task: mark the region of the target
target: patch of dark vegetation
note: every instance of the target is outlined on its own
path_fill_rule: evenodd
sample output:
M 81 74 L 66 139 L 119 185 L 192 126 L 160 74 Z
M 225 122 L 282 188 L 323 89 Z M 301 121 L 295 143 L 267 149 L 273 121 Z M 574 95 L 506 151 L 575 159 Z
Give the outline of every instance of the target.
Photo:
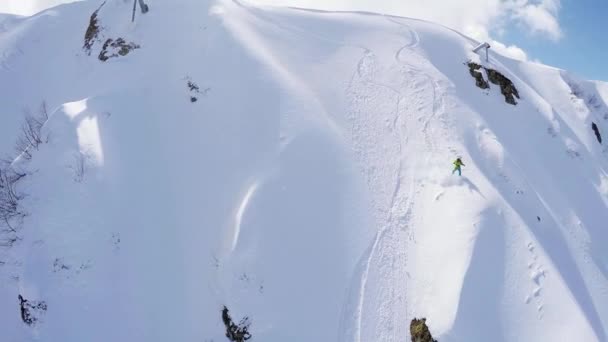
M 224 306 L 222 312 L 222 320 L 226 328 L 226 336 L 229 341 L 236 342 L 243 342 L 248 340 L 252 337 L 248 330 L 249 330 L 250 322 L 248 317 L 244 317 L 239 323 L 238 325 L 234 323 L 229 313 L 228 307 Z
M 53 267 L 53 272 L 57 273 L 58 272 L 62 271 L 66 271 L 70 270 L 71 267 L 70 266 L 65 264 L 63 260 L 59 258 L 57 258 L 54 260 Z
M 190 91 L 193 92 L 198 93 L 200 92 L 200 88 L 194 82 L 190 80 L 188 80 L 187 83 L 187 85 Z M 195 96 L 190 96 L 190 101 L 193 103 L 198 101 L 198 98 Z
M 469 62 L 468 65 L 471 76 L 476 80 L 476 86 L 482 89 L 486 89 L 490 88 L 489 84 L 485 80 L 482 73 L 479 71 L 482 67 L 482 66 L 473 62 Z
M 88 157 L 86 154 L 79 151 L 79 152 L 74 153 L 74 160 L 73 164 L 69 166 L 73 173 L 73 178 L 74 182 L 79 183 L 83 183 L 87 169 L 87 165 Z
M 125 56 L 133 50 L 141 48 L 140 46 L 132 42 L 128 43 L 122 38 L 112 39 L 110 38 L 106 40 L 98 57 L 100 60 L 104 62 L 111 58 L 121 56 Z
M 42 301 L 31 301 L 26 299 L 21 295 L 17 295 L 20 302 L 20 307 L 21 317 L 24 323 L 31 326 L 38 322 L 42 314 L 47 311 L 47 306 L 46 302 Z
M 502 95 L 505 97 L 505 102 L 513 105 L 517 104 L 516 98 L 520 98 L 518 91 L 512 82 L 512 81 L 496 70 L 484 67 L 474 62 L 469 62 L 468 65 L 471 76 L 476 80 L 476 84 L 479 88 L 484 89 L 490 88 L 489 83 L 484 79 L 480 69 L 484 69 L 488 77 L 488 81 L 500 87 Z
M 53 273 L 61 273 L 68 277 L 76 276 L 92 268 L 93 264 L 91 260 L 86 260 L 85 262 L 68 264 L 63 258 L 55 258 L 53 265 Z
M 20 208 L 19 204 L 23 197 L 21 194 L 19 194 L 16 188 L 17 183 L 25 176 L 25 174 L 16 172 L 8 165 L 0 168 L 0 247 L 10 247 L 19 240 L 17 234 L 17 230 L 12 223 L 24 217 L 25 215 Z
M 432 336 L 426 323 L 426 318 L 418 319 L 414 318 L 411 322 L 410 327 L 411 342 L 438 342 Z
M 15 156 L 10 156 L 0 160 L 0 247 L 9 248 L 13 246 L 16 242 L 20 240 L 17 227 L 19 227 L 26 214 L 20 206 L 20 201 L 25 197 L 17 189 L 17 184 L 28 175 L 13 165 L 13 161 L 21 159 L 26 161 L 32 158 L 33 150 L 37 150 L 41 144 L 48 142 L 48 135 L 44 134 L 42 128 L 48 119 L 47 105 L 43 102 L 40 107 L 39 111 L 33 114 L 27 110 L 25 112 L 25 119 L 18 137 L 15 144 Z
M 197 84 L 188 77 L 186 77 L 187 82 L 187 86 L 191 94 L 190 97 L 190 102 L 194 103 L 198 101 L 198 99 L 197 95 L 206 95 L 210 88 L 206 88 L 202 90 L 200 88 Z
M 48 136 L 45 136 L 42 132 L 42 128 L 48 119 L 48 111 L 46 103 L 44 101 L 37 112 L 33 114 L 28 110 L 24 111 L 25 119 L 21 127 L 21 134 L 19 135 L 15 144 L 15 152 L 27 160 L 31 159 L 32 155 L 32 149 L 37 150 L 41 144 L 48 142 Z
M 96 11 L 94 11 L 90 18 L 88 27 L 85 33 L 84 39 L 84 43 L 83 48 L 88 55 L 90 55 L 92 47 L 97 40 L 100 32 L 101 28 L 99 24 L 98 15 L 100 9 L 105 5 L 105 0 Z
M 596 123 L 592 122 L 592 129 L 594 132 L 597 139 L 600 144 L 602 144 L 602 138 L 600 133 L 599 130 L 598 125 L 597 127 Z
M 22 211 L 19 204 L 23 197 L 16 189 L 17 183 L 26 175 L 17 172 L 12 168 L 9 161 L 3 160 L 0 165 L 0 247 L 6 248 L 10 248 L 20 239 L 15 222 L 19 222 L 25 215 Z
M 191 92 L 192 91 L 197 92 L 197 93 L 200 92 L 200 88 L 194 82 L 190 80 L 188 80 L 187 85 Z

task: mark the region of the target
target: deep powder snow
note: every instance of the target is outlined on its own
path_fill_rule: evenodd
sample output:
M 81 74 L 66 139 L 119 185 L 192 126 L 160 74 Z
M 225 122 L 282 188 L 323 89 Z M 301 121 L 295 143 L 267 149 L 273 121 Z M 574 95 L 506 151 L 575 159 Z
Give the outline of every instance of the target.
M 368 13 L 346 13 L 251 7 L 236 1 L 150 0 L 150 11 L 131 24 L 131 1 L 83 2 L 60 6 L 27 18 L 0 16 L 0 152 L 15 161 L 2 168 L 25 175 L 16 184 L 21 215 L 2 226 L 2 241 L 14 241 L 0 248 L 0 340 L 13 341 L 218 341 L 238 340 L 265 341 L 407 341 L 411 319 L 423 317 L 438 341 L 608 341 L 608 299 L 608 158 L 598 134 L 608 131 L 608 83 L 581 80 L 562 70 L 492 54 L 486 63 L 470 51 L 479 43 L 444 27 L 419 20 Z M 49 138 L 20 156 L 12 149 L 20 134 L 24 107 L 35 113 L 44 101 L 51 114 L 39 133 Z M 463 177 L 450 174 L 456 156 L 464 160 Z M 502 84 L 517 90 L 510 105 Z

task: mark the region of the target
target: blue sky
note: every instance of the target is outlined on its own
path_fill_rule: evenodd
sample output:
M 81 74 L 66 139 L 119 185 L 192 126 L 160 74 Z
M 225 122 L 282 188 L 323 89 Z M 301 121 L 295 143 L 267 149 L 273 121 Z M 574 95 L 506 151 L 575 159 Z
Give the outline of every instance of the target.
M 562 34 L 561 40 L 553 41 L 548 38 L 527 32 L 525 27 L 514 24 L 506 30 L 505 34 L 497 39 L 508 44 L 514 44 L 525 50 L 531 60 L 538 59 L 543 63 L 554 66 L 574 72 L 585 78 L 608 81 L 608 0 L 562 0 L 558 18 Z

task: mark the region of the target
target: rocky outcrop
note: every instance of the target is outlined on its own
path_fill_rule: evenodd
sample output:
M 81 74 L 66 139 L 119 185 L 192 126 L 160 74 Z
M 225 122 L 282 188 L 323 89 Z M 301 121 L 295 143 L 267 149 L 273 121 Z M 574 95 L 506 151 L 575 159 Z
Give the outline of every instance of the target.
M 132 42 L 128 42 L 122 38 L 117 38 L 115 39 L 110 38 L 106 39 L 98 56 L 99 60 L 104 62 L 111 58 L 128 55 L 133 50 L 141 47 L 137 44 Z M 97 41 L 101 43 L 106 37 L 102 34 L 103 28 L 100 23 L 99 12 L 105 4 L 105 0 L 92 14 L 89 20 L 89 24 L 85 33 L 84 38 L 83 49 L 89 57 L 93 51 L 93 47 Z
M 516 105 L 519 98 L 519 93 L 512 81 L 496 70 L 484 67 L 474 62 L 469 62 L 468 65 L 471 76 L 476 80 L 476 85 L 482 89 L 487 89 L 491 88 L 488 82 L 499 86 L 501 90 L 501 94 L 505 97 L 505 102 L 514 105 Z M 487 82 L 484 78 L 481 69 L 484 69 L 489 80 Z
M 42 301 L 33 301 L 25 299 L 21 294 L 18 297 L 20 303 L 20 307 L 21 317 L 24 323 L 31 326 L 35 324 L 39 320 L 41 315 L 47 310 L 47 306 L 46 302 Z
M 482 67 L 481 65 L 471 62 L 468 63 L 470 73 L 472 77 L 476 80 L 476 86 L 482 89 L 486 89 L 490 88 L 489 84 L 485 80 L 482 73 L 479 71 Z
M 222 312 L 222 320 L 225 326 L 226 330 L 226 336 L 229 341 L 236 342 L 243 342 L 248 340 L 252 337 L 248 330 L 249 330 L 250 323 L 248 317 L 243 318 L 238 324 L 234 323 L 229 313 L 228 308 L 224 306 Z
M 88 55 L 90 55 L 92 47 L 93 47 L 94 43 L 98 40 L 98 36 L 101 30 L 98 18 L 98 14 L 100 9 L 105 5 L 105 0 L 96 11 L 94 11 L 90 18 L 88 27 L 85 33 L 84 39 L 84 43 L 83 48 Z
M 426 318 L 418 319 L 414 318 L 411 322 L 410 327 L 411 342 L 438 342 L 432 336 L 428 327 L 426 324 Z
M 505 98 L 505 101 L 510 104 L 515 105 L 517 104 L 515 98 L 519 99 L 519 94 L 517 90 L 512 81 L 499 72 L 495 70 L 486 68 L 486 73 L 487 71 L 489 81 L 492 83 L 500 86 L 501 92 Z
M 601 145 L 602 143 L 602 138 L 600 133 L 599 130 L 598 125 L 597 127 L 596 123 L 592 122 L 592 130 L 594 131 L 596 138 Z
M 122 38 L 118 38 L 115 40 L 110 38 L 106 40 L 99 55 L 98 59 L 104 62 L 111 58 L 121 56 L 125 56 L 133 50 L 140 48 L 140 46 L 132 42 L 128 43 Z

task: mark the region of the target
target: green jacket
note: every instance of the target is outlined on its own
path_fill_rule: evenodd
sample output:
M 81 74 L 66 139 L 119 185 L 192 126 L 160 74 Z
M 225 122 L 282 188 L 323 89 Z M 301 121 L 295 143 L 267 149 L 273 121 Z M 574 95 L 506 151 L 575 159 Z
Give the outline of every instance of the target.
M 457 160 L 453 162 L 453 163 L 455 167 L 456 168 L 460 168 L 460 166 L 465 166 L 464 162 L 463 164 L 461 160 L 457 159 Z

